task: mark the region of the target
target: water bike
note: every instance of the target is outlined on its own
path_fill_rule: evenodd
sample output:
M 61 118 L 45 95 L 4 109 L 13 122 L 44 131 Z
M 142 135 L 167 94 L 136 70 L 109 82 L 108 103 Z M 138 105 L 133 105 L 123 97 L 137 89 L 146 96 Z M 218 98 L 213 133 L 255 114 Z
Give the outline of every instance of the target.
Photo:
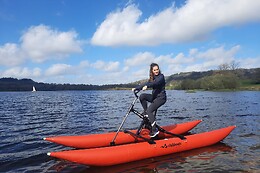
M 134 106 L 139 97 L 138 92 L 134 92 L 135 97 L 116 132 L 112 132 L 100 134 L 95 134 L 72 136 L 60 136 L 43 138 L 45 140 L 77 149 L 52 152 L 47 153 L 49 156 L 91 166 L 108 166 L 130 162 L 149 158 L 156 157 L 179 152 L 208 146 L 218 143 L 229 135 L 236 126 L 232 126 L 198 134 L 187 135 L 183 135 L 198 125 L 203 120 L 198 120 L 164 126 L 156 125 L 160 135 L 154 138 L 150 138 L 149 134 L 150 130 L 150 126 L 149 119 L 143 114 L 137 111 Z M 141 118 L 141 122 L 137 130 L 121 130 L 126 120 L 130 113 L 133 113 Z

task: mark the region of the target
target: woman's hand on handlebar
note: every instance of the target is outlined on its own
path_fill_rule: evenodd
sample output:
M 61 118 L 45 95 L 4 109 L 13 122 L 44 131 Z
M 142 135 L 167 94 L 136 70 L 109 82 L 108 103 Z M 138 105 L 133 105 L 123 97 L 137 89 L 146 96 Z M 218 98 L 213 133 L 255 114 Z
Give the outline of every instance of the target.
M 142 89 L 144 92 L 147 88 L 147 87 L 146 84 Z
M 137 94 L 141 91 L 139 89 L 133 88 L 132 89 L 132 90 L 137 98 L 139 96 Z
M 141 89 L 133 88 L 132 87 L 132 91 L 136 93 L 138 93 L 140 90 Z M 148 90 L 147 89 L 148 87 L 146 85 L 142 87 L 142 91 Z
M 132 88 L 132 91 L 136 94 L 140 92 L 140 90 L 136 88 Z

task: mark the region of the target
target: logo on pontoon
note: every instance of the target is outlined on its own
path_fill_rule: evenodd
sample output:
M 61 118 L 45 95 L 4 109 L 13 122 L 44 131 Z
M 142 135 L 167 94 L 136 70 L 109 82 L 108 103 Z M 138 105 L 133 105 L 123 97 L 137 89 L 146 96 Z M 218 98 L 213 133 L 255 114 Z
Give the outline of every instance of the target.
M 174 143 L 166 144 L 162 145 L 161 148 L 165 148 L 178 146 L 181 145 L 181 142 L 177 142 L 179 143 Z

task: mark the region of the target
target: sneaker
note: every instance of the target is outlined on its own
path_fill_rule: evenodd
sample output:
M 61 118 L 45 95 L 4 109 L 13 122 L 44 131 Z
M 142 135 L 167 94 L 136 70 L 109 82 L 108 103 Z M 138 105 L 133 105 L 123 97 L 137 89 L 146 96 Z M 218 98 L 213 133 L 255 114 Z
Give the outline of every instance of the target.
M 152 138 L 156 137 L 159 133 L 159 132 L 156 128 L 156 131 L 152 131 L 150 134 L 151 139 Z

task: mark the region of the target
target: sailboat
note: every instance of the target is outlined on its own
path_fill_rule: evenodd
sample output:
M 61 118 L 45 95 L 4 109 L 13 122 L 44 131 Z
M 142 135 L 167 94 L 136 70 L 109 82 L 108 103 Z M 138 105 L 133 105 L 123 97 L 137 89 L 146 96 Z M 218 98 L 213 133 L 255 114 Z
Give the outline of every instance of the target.
M 32 92 L 36 92 L 36 90 L 34 86 L 33 85 Z

